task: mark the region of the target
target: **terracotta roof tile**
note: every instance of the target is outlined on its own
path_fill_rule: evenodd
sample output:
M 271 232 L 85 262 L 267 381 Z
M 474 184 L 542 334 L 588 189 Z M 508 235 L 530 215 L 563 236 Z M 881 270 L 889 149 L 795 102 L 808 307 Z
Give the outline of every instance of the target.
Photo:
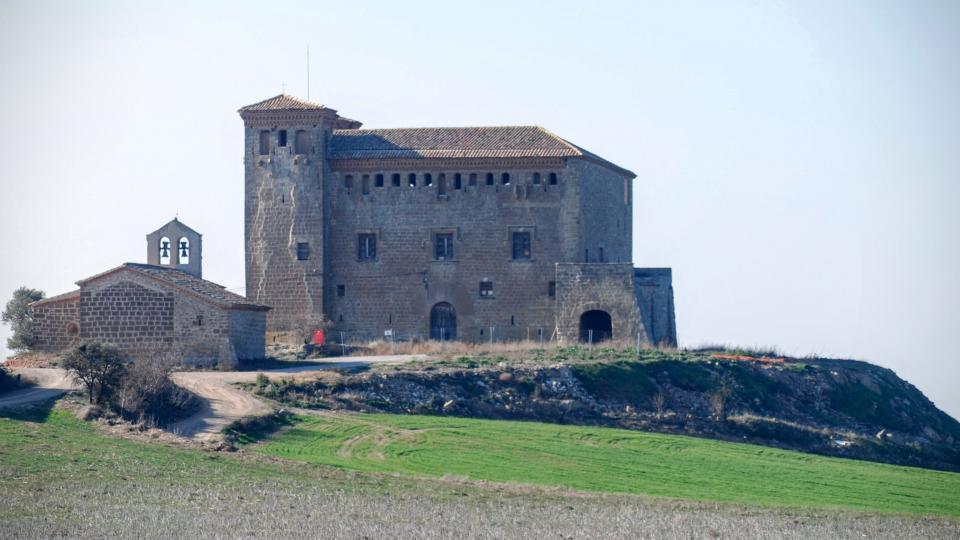
M 328 149 L 328 158 L 336 160 L 367 159 L 531 158 L 560 157 L 579 157 L 591 160 L 631 176 L 634 174 L 557 136 L 541 127 L 533 126 L 503 126 L 499 127 L 428 128 L 368 129 L 334 130 Z
M 265 100 L 240 108 L 239 112 L 254 111 L 291 110 L 318 110 L 329 109 L 321 104 L 308 101 L 285 94 L 281 94 Z

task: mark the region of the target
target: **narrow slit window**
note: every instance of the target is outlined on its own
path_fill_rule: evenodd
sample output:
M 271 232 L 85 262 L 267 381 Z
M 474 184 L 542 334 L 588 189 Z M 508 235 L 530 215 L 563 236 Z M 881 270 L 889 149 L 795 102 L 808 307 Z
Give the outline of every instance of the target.
M 549 282 L 548 283 L 548 297 L 552 298 L 556 297 L 556 283 L 555 281 L 551 281 Z
M 287 131 L 285 130 L 279 130 L 278 135 L 278 146 L 281 147 L 286 147 L 287 145 Z
M 604 248 L 600 247 L 599 249 L 598 247 L 598 262 L 605 262 L 604 259 Z
M 345 295 L 345 285 L 340 284 L 342 285 L 337 285 L 337 296 L 340 297 L 344 297 Z

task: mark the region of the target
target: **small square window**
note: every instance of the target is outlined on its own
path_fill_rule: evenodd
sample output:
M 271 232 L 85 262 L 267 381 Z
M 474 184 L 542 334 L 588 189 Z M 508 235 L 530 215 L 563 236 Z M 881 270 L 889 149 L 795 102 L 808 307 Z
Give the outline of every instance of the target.
M 491 298 L 494 296 L 493 281 L 481 281 L 479 284 L 479 296 L 482 298 Z
M 340 297 L 344 297 L 345 295 L 345 285 L 337 285 L 337 296 Z
M 531 232 L 514 232 L 512 235 L 512 258 L 515 260 L 527 260 L 531 259 Z
M 453 233 L 439 233 L 435 235 L 435 260 L 442 261 L 453 260 Z
M 302 242 L 297 244 L 296 249 L 297 256 L 297 260 L 304 261 L 309 260 L 310 256 L 310 247 L 309 243 Z
M 369 233 L 362 233 L 358 235 L 358 261 L 372 261 L 376 260 L 376 235 Z
M 556 283 L 555 281 L 551 281 L 549 282 L 548 283 L 548 296 L 552 298 L 556 296 Z

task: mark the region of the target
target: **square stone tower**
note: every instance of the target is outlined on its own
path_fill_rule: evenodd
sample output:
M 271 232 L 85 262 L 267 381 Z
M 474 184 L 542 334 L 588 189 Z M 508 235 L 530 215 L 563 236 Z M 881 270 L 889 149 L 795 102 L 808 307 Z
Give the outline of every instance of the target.
M 327 143 L 333 129 L 356 128 L 361 123 L 339 117 L 334 109 L 283 94 L 239 109 L 244 126 L 246 280 L 247 296 L 251 301 L 273 307 L 268 316 L 267 331 L 304 331 L 317 325 L 323 317 L 324 265 L 324 231 L 323 192 L 327 169 L 325 161 Z

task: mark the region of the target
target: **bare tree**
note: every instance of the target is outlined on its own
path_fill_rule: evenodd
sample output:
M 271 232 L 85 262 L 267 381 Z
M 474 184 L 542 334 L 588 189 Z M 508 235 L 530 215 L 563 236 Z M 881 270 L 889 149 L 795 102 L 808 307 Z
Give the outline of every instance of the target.
M 94 342 L 82 344 L 68 352 L 63 361 L 64 368 L 71 372 L 75 379 L 85 387 L 87 391 L 89 403 L 104 403 L 117 389 L 127 366 L 127 361 L 117 348 L 111 345 Z
M 656 411 L 657 418 L 662 418 L 665 412 L 666 406 L 666 397 L 663 392 L 659 392 L 652 397 L 652 402 Z

